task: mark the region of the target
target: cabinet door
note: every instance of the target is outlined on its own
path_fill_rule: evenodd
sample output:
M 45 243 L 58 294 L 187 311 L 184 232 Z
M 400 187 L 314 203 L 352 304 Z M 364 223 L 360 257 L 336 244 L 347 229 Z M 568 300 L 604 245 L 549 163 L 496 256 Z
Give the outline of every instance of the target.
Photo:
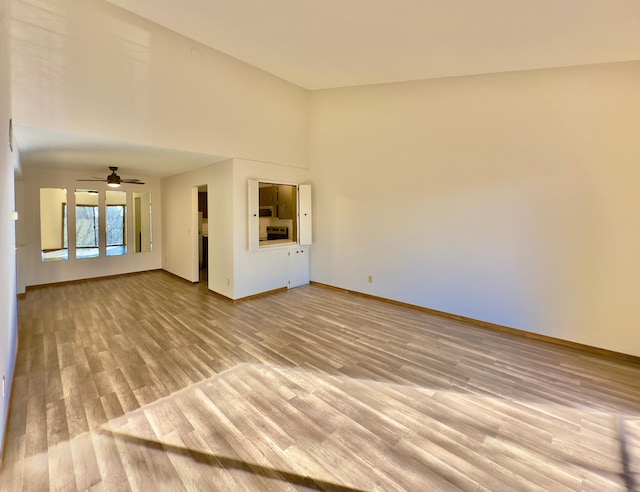
M 277 187 L 278 188 L 277 192 L 278 208 L 277 214 L 278 218 L 283 219 L 293 219 L 293 209 L 292 205 L 293 193 L 293 186 L 287 185 L 282 185 Z
M 312 227 L 311 204 L 311 185 L 299 185 L 298 189 L 299 215 L 299 243 L 302 245 L 308 245 L 312 244 Z
M 251 251 L 257 251 L 259 248 L 259 209 L 258 205 L 259 199 L 259 185 L 257 180 L 248 180 L 248 235 L 247 233 L 248 241 L 248 249 Z
M 310 265 L 309 248 L 297 247 L 299 248 L 293 248 L 289 250 L 289 281 L 288 288 L 292 288 L 304 285 L 309 284 L 310 280 Z
M 271 206 L 276 207 L 278 199 L 278 186 L 268 186 L 266 187 L 261 187 L 259 190 L 259 202 L 260 206 Z

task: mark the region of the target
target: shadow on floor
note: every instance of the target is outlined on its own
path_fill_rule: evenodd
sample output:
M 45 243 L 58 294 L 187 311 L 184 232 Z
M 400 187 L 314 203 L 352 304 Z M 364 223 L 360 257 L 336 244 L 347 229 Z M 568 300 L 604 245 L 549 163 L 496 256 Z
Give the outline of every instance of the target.
M 272 479 L 286 482 L 298 486 L 302 486 L 312 490 L 317 490 L 331 492 L 365 492 L 358 489 L 308 477 L 287 471 L 279 470 L 244 461 L 168 444 L 156 441 L 110 431 L 102 430 L 101 432 L 111 435 L 115 438 L 136 445 L 183 456 L 190 455 L 194 461 L 219 468 L 239 470 Z

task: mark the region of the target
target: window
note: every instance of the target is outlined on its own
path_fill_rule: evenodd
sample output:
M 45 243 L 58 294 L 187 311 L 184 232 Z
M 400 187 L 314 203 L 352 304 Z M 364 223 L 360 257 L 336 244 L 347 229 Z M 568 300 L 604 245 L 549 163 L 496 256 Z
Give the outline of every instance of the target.
M 97 205 L 76 205 L 76 258 L 90 258 L 99 256 L 99 210 Z
M 249 180 L 248 194 L 249 224 L 249 250 L 256 250 L 260 248 L 281 245 L 294 244 L 311 245 L 311 210 L 310 185 L 297 185 L 253 180 Z
M 119 190 L 106 190 L 104 196 L 96 189 L 75 189 L 75 207 L 71 206 L 71 211 L 75 211 L 75 226 L 69 231 L 68 219 L 67 190 L 55 188 L 41 188 L 40 193 L 40 219 L 41 261 L 69 260 L 69 240 L 72 248 L 75 241 L 75 259 L 100 257 L 100 248 L 106 256 L 117 256 L 127 254 L 129 237 L 127 211 L 127 192 Z M 133 221 L 134 232 L 137 232 L 137 252 L 151 251 L 151 193 L 137 193 L 130 195 L 137 213 Z M 104 203 L 100 200 L 102 196 L 106 197 Z
M 259 183 L 258 191 L 259 197 L 259 240 L 261 245 L 297 242 L 297 186 L 268 183 Z
M 122 191 L 112 191 L 108 190 L 106 193 L 106 256 L 117 256 L 127 254 L 127 248 L 126 239 L 127 235 L 126 230 L 126 192 Z

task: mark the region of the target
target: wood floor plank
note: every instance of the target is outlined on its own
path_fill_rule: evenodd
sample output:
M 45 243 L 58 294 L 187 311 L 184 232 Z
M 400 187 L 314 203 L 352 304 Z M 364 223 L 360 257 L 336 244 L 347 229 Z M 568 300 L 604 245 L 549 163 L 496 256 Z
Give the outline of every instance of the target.
M 118 449 L 113 435 L 105 432 L 91 433 L 96 462 L 100 476 L 100 481 L 89 488 L 106 491 L 113 490 L 131 490 L 130 483 L 125 470 L 122 464 L 122 457 Z
M 71 440 L 70 442 L 73 459 L 74 467 L 73 466 L 77 490 L 87 490 L 102 481 L 102 476 L 99 468 L 91 433 L 86 433 Z
M 70 490 L 76 490 L 75 477 L 73 466 L 71 447 L 69 439 L 65 409 L 63 399 L 47 404 L 47 411 L 46 416 L 48 439 L 48 449 L 55 449 L 55 452 L 45 454 L 48 458 L 49 476 L 49 480 L 52 490 L 57 490 L 61 491 Z

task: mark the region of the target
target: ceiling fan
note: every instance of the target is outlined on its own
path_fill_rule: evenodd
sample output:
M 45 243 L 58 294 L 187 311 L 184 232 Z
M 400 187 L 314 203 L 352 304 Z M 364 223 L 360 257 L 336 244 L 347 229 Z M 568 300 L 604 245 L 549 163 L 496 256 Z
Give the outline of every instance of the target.
M 77 181 L 95 181 L 106 182 L 109 187 L 115 188 L 119 187 L 121 183 L 128 184 L 146 184 L 138 179 L 132 178 L 122 178 L 116 174 L 118 167 L 113 166 L 109 166 L 110 171 L 111 169 L 111 174 L 106 177 L 105 179 L 94 177 L 90 179 L 77 179 Z

